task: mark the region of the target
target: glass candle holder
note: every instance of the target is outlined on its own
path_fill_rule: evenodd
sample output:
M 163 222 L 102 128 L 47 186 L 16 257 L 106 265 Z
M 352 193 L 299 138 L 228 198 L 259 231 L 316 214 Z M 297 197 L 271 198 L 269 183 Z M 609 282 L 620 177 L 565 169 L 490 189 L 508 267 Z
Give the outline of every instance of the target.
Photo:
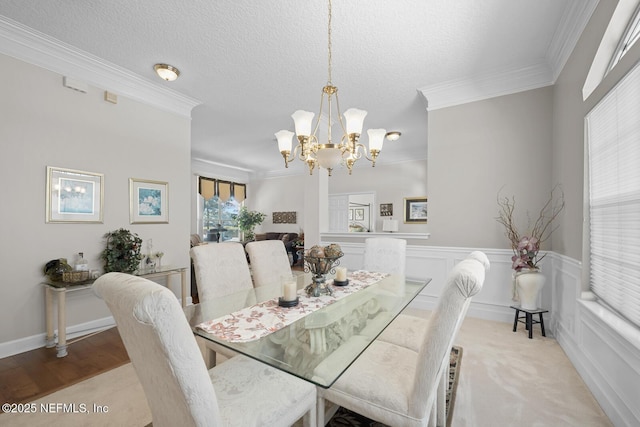
M 297 281 L 295 277 L 291 275 L 287 275 L 282 277 L 282 295 L 283 293 L 282 301 L 295 301 L 297 297 Z

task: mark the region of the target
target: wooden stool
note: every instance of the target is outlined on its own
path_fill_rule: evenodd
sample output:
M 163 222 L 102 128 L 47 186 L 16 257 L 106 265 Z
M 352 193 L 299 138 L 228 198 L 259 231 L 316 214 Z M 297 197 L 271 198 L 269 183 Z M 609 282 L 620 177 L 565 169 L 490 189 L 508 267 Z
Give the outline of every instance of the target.
M 528 309 L 524 309 L 519 306 L 509 306 L 516 310 L 513 329 L 513 333 L 517 331 L 517 326 L 518 322 L 524 323 L 529 334 L 529 339 L 532 339 L 532 328 L 534 324 L 540 324 L 541 328 L 541 333 L 543 337 L 546 337 L 543 318 L 543 313 L 547 313 L 549 310 L 540 309 L 536 309 L 532 310 Z M 539 315 L 539 320 L 534 320 L 533 317 L 534 313 Z M 521 311 L 525 313 L 524 317 L 519 315 Z M 524 321 L 520 320 L 524 318 Z

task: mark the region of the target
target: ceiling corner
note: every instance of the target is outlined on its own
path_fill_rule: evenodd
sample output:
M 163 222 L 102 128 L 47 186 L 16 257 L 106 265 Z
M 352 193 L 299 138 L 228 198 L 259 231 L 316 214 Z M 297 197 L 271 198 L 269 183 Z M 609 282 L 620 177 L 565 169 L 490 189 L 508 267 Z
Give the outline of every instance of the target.
M 70 76 L 87 82 L 92 85 L 182 116 L 190 118 L 192 109 L 202 102 L 187 96 L 176 91 L 159 86 L 140 76 L 129 71 L 46 35 L 10 19 L 0 15 L 0 53 L 7 55 L 60 74 L 64 76 Z

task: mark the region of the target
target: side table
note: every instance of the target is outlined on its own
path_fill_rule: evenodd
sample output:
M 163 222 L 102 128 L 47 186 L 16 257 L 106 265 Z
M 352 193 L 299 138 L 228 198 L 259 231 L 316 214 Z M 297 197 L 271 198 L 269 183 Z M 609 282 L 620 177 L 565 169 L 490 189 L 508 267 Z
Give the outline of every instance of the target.
M 540 324 L 541 328 L 541 336 L 546 337 L 543 317 L 543 313 L 547 313 L 549 311 L 542 309 L 538 308 L 533 310 L 525 309 L 520 306 L 510 306 L 510 308 L 515 309 L 515 317 L 514 321 L 513 332 L 517 332 L 517 326 L 518 322 L 524 323 L 528 332 L 529 339 L 532 339 L 532 328 L 534 324 Z M 534 320 L 532 316 L 538 314 L 540 320 Z M 520 316 L 520 312 L 524 312 L 526 314 L 524 316 Z M 524 321 L 521 319 L 525 319 Z
M 78 283 L 56 282 L 48 280 L 43 283 L 45 291 L 46 346 L 48 348 L 56 348 L 58 358 L 68 356 L 67 347 L 73 343 L 91 336 L 101 331 L 99 331 L 89 334 L 69 342 L 66 339 L 66 293 L 69 292 L 91 289 L 94 279 L 91 279 L 86 281 Z M 182 307 L 186 307 L 187 294 L 186 267 L 171 267 L 167 266 L 151 270 L 141 270 L 135 273 L 135 275 L 150 279 L 160 277 L 168 277 L 175 274 L 180 274 L 181 278 L 181 289 Z M 56 344 L 56 337 L 54 333 L 54 309 L 53 296 L 55 292 L 57 303 L 57 317 L 58 335 Z

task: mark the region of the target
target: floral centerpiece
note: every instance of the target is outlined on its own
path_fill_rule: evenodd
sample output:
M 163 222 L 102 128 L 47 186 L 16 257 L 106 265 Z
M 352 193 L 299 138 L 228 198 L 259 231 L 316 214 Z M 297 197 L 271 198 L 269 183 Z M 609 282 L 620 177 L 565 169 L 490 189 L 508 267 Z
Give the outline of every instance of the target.
M 253 240 L 255 236 L 253 231 L 255 227 L 263 222 L 266 217 L 266 214 L 256 211 L 250 211 L 243 205 L 237 215 L 231 217 L 236 220 L 239 228 L 244 234 L 244 240 Z
M 565 204 L 564 199 L 564 194 L 559 186 L 555 186 L 552 190 L 549 198 L 538 214 L 536 221 L 532 224 L 529 216 L 528 230 L 524 235 L 519 231 L 514 218 L 515 204 L 515 197 L 510 198 L 498 196 L 499 216 L 495 219 L 505 227 L 505 235 L 509 239 L 514 254 L 512 257 L 512 268 L 517 272 L 526 268 L 535 269 L 539 269 L 538 264 L 546 255 L 539 256 L 539 252 L 543 242 L 550 238 L 551 234 L 557 227 L 551 226 L 554 220 L 564 208 Z

